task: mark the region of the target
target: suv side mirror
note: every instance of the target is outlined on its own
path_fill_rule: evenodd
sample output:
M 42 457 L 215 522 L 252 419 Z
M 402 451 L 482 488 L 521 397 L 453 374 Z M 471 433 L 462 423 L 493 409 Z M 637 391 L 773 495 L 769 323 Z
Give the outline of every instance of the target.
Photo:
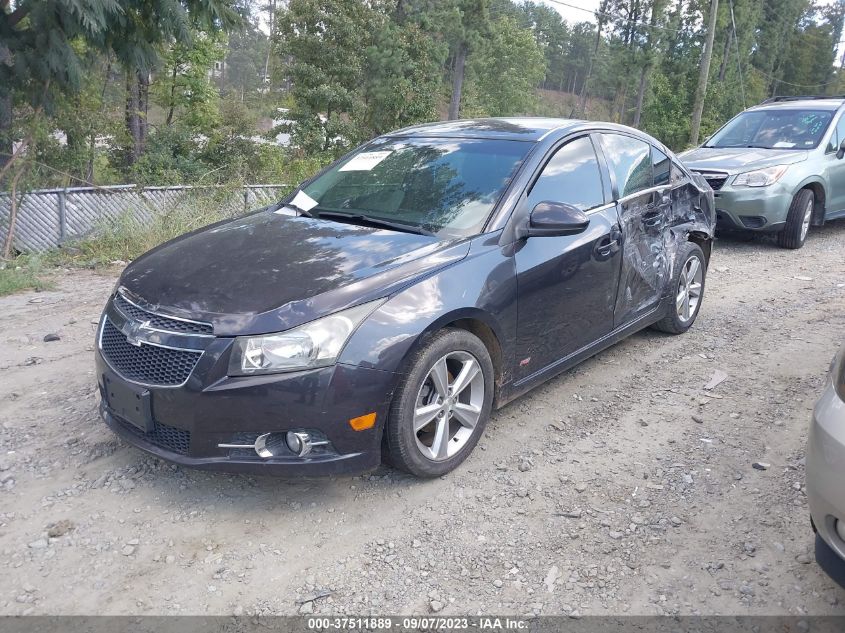
M 585 231 L 589 224 L 590 220 L 586 214 L 575 206 L 564 203 L 549 201 L 542 201 L 533 208 L 529 217 L 528 225 L 524 231 L 522 237 L 564 236 L 577 234 Z
M 838 150 L 836 154 L 837 159 L 842 159 L 845 155 L 845 140 L 843 140 L 840 144 Z

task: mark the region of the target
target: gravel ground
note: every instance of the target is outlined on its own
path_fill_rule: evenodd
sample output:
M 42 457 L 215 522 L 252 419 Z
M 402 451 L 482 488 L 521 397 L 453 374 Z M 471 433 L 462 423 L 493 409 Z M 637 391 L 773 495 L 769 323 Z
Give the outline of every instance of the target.
M 686 336 L 674 337 L 648 331 L 637 334 L 495 413 L 475 454 L 455 474 L 422 482 L 386 468 L 365 476 L 303 482 L 204 473 L 173 467 L 120 442 L 99 421 L 92 356 L 95 322 L 116 277 L 81 271 L 57 273 L 55 291 L 0 297 L 0 614 L 364 614 L 368 613 L 629 614 L 845 614 L 845 593 L 816 565 L 804 487 L 803 451 L 811 408 L 822 387 L 829 361 L 845 337 L 845 222 L 812 231 L 803 251 L 778 250 L 771 241 L 719 241 L 712 261 L 704 305 L 697 324 Z M 704 387 L 721 371 L 728 377 L 712 390 Z

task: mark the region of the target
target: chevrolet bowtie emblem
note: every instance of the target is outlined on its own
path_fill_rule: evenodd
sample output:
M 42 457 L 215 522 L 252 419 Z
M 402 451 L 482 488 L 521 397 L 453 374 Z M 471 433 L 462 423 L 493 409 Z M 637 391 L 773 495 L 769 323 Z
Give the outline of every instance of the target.
M 128 343 L 140 347 L 142 343 L 147 340 L 143 333 L 151 329 L 149 320 L 143 322 L 131 321 L 127 321 L 122 329 Z

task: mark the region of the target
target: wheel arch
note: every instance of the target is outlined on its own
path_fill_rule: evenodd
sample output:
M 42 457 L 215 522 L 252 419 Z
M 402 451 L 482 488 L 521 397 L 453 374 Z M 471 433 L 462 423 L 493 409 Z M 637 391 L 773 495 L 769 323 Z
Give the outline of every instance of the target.
M 794 192 L 793 197 L 798 195 L 801 191 L 806 189 L 812 191 L 814 195 L 814 207 L 812 224 L 815 226 L 821 225 L 824 221 L 827 197 L 825 184 L 817 178 L 801 182 Z
M 709 266 L 710 256 L 711 258 L 713 238 L 710 235 L 703 231 L 692 230 L 687 235 L 687 241 L 697 244 L 702 250 L 705 256 L 705 264 Z
M 484 345 L 490 355 L 494 370 L 494 408 L 496 407 L 507 372 L 504 347 L 502 343 L 502 333 L 498 323 L 490 314 L 478 309 L 465 309 L 445 314 L 433 322 L 419 335 L 411 346 L 407 349 L 402 362 L 402 374 L 408 370 L 407 364 L 416 351 L 435 333 L 447 328 L 462 329 L 478 337 Z

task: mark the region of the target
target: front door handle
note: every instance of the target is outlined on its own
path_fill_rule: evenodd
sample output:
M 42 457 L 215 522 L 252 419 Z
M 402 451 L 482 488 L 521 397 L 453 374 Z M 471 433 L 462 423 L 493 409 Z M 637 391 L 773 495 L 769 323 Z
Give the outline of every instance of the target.
M 617 252 L 620 248 L 622 236 L 622 233 L 618 226 L 614 226 L 608 235 L 604 236 L 596 245 L 595 250 L 596 254 L 599 259 L 604 259 L 608 258 Z
M 619 243 L 616 239 L 608 242 L 602 242 L 597 246 L 596 251 L 599 255 L 606 257 L 614 253 L 618 249 Z

